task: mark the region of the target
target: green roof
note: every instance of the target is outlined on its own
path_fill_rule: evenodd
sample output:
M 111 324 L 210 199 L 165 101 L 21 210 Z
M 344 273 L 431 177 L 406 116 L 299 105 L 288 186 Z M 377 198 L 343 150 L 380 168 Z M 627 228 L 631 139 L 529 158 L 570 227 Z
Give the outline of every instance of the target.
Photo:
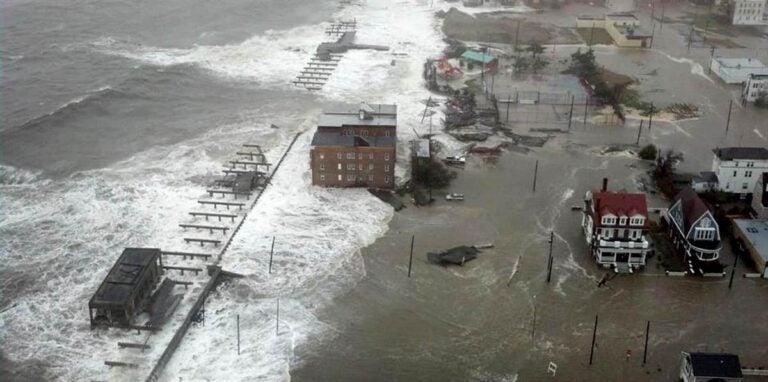
M 470 50 L 466 50 L 461 57 L 466 59 L 484 63 L 486 64 L 490 63 L 494 59 L 491 55 L 487 53 Z

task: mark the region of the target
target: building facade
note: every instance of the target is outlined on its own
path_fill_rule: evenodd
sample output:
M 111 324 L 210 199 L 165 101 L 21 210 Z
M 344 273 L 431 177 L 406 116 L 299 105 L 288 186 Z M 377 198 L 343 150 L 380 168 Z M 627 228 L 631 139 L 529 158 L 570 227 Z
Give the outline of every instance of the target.
M 759 176 L 754 189 L 753 194 L 751 207 L 754 212 L 754 217 L 762 219 L 768 219 L 768 172 L 764 172 Z
M 605 30 L 611 37 L 617 46 L 623 47 L 646 48 L 650 46 L 652 38 L 651 34 L 641 28 L 640 20 L 634 15 L 630 13 L 617 13 L 603 16 L 581 16 L 577 17 L 577 28 L 596 28 Z
M 722 268 L 718 261 L 721 247 L 721 238 L 718 224 L 708 207 L 691 188 L 686 188 L 676 196 L 671 206 L 663 215 L 667 228 L 668 234 L 675 248 L 683 258 L 684 262 L 688 267 L 690 273 L 696 273 L 701 274 L 721 271 Z
M 691 353 L 683 352 L 679 380 L 685 382 L 741 382 L 743 379 L 743 375 L 739 357 L 733 354 L 719 353 L 701 353 L 693 352 Z
M 764 278 L 768 279 L 768 219 L 733 219 L 732 232 L 738 248 L 748 254 L 754 263 L 756 270 Z
M 764 25 L 764 15 L 766 4 L 766 0 L 734 0 L 732 7 L 732 25 Z
M 743 86 L 742 91 L 742 99 L 746 102 L 755 102 L 760 96 L 764 96 L 768 97 L 768 74 L 750 74 Z
M 710 63 L 710 69 L 727 84 L 742 84 L 747 81 L 750 75 L 756 74 L 761 75 L 768 74 L 768 68 L 759 60 L 752 58 L 732 58 L 714 57 Z
M 646 236 L 649 226 L 645 194 L 640 193 L 614 192 L 607 191 L 607 183 L 605 179 L 602 190 L 588 191 L 585 196 L 582 224 L 586 240 L 591 252 L 597 263 L 605 267 L 611 267 L 618 272 L 628 273 L 645 265 L 647 255 L 651 249 Z
M 764 147 L 730 147 L 726 148 L 720 148 L 713 150 L 714 156 L 712 167 L 712 171 L 716 174 L 718 182 L 718 190 L 723 192 L 739 194 L 746 196 L 753 193 L 756 184 L 761 174 L 768 171 L 768 150 Z
M 397 109 L 395 105 L 383 105 L 362 103 L 358 108 L 335 112 L 323 113 L 312 141 L 310 153 L 310 163 L 313 185 L 331 187 L 362 187 L 380 189 L 394 189 L 394 176 L 396 160 L 396 139 Z

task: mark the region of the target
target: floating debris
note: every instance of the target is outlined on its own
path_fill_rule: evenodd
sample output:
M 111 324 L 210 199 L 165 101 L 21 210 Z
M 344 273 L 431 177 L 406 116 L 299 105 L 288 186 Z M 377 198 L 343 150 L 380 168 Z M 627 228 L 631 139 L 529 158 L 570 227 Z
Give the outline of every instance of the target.
M 429 262 L 436 264 L 445 266 L 453 264 L 463 266 L 468 261 L 475 259 L 480 252 L 480 250 L 475 247 L 465 246 L 459 246 L 440 252 L 433 252 L 427 253 L 427 258 Z

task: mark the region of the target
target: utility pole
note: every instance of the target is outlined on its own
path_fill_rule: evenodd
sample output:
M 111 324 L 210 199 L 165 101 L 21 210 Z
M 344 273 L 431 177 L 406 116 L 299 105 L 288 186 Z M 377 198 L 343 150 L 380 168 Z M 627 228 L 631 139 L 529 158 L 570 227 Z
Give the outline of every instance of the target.
M 533 190 L 534 194 L 536 190 L 537 174 L 538 170 L 538 165 L 539 161 L 537 160 L 536 159 L 535 166 L 533 182 Z
M 660 34 L 663 28 L 664 18 L 664 13 L 665 9 L 663 3 L 662 4 L 661 14 L 660 27 Z
M 651 321 L 647 321 L 644 350 L 643 357 L 643 366 L 646 364 L 647 360 L 647 352 L 649 336 L 650 322 Z
M 533 311 L 532 326 L 531 337 L 532 345 L 535 346 L 535 333 L 536 317 L 537 319 L 536 312 L 536 297 L 534 294 L 533 299 Z
M 240 336 L 239 319 L 239 314 L 237 314 L 237 354 L 240 355 Z
M 711 48 L 710 62 L 709 63 L 708 74 L 711 74 L 712 70 L 712 61 L 714 57 L 715 47 L 716 46 L 712 45 Z
M 729 104 L 729 108 L 728 113 L 726 125 L 726 134 L 728 133 L 730 122 L 732 110 L 733 100 L 731 99 Z
M 587 117 L 589 100 L 587 97 L 589 96 L 585 96 L 585 100 L 584 117 L 584 121 L 583 123 L 586 128 Z
M 568 130 L 570 130 L 572 124 L 573 112 L 574 107 L 575 95 L 572 95 L 571 99 L 571 103 L 570 107 L 568 123 Z
M 279 323 L 280 305 L 280 299 L 278 296 L 276 304 L 276 336 L 279 335 Z
M 549 283 L 551 279 L 551 275 L 553 264 L 553 254 L 552 250 L 553 250 L 554 235 L 553 231 L 551 231 L 549 243 L 549 247 L 548 266 L 547 283 Z
M 269 262 L 269 269 L 268 273 L 271 274 L 273 258 L 273 254 L 275 241 L 275 236 L 273 236 L 273 238 L 271 246 Z
M 596 333 L 598 322 L 598 316 L 596 313 L 593 334 L 589 361 L 589 365 L 592 365 L 593 361 L 593 357 L 595 345 L 596 337 Z
M 509 112 L 511 100 L 511 94 L 509 95 L 508 96 L 506 111 L 506 122 L 510 121 L 509 120 Z
M 636 141 L 636 145 L 639 145 L 640 138 L 643 125 L 644 120 L 641 120 L 638 131 L 638 133 Z
M 412 235 L 412 239 L 410 249 L 410 256 L 408 270 L 408 278 L 412 277 L 411 276 L 412 263 L 413 255 L 414 243 L 415 239 L 415 235 Z
M 595 23 L 593 23 L 592 26 L 590 33 L 590 37 L 588 46 L 590 46 L 590 48 L 593 44 L 593 39 L 595 27 Z
M 649 133 L 650 133 L 652 125 L 652 119 L 654 112 L 655 109 L 653 103 L 651 103 L 651 105 L 649 117 L 649 126 L 648 124 Z
M 734 263 L 733 265 L 731 274 L 728 288 L 731 289 L 732 287 L 733 282 L 736 268 L 738 261 L 738 254 L 735 250 L 734 252 L 734 257 L 735 255 Z

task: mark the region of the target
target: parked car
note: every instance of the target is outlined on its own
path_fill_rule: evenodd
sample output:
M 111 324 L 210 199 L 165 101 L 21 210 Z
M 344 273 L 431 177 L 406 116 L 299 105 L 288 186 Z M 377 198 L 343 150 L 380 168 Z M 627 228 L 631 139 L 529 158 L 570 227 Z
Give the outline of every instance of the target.
M 450 193 L 445 196 L 446 200 L 451 201 L 463 201 L 464 199 L 464 194 L 456 193 Z

